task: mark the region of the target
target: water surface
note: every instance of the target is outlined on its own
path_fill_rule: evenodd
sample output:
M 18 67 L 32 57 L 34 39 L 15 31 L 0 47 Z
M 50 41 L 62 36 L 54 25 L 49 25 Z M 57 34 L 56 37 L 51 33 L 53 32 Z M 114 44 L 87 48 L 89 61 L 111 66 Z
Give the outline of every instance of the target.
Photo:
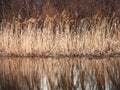
M 119 90 L 120 88 L 120 58 L 110 58 L 98 59 L 78 58 L 0 58 L 0 90 Z

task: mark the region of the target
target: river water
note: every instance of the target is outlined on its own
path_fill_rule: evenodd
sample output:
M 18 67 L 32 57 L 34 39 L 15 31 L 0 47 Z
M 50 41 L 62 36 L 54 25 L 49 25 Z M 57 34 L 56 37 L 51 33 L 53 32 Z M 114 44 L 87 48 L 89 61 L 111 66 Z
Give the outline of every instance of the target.
M 0 90 L 120 90 L 120 58 L 116 57 L 112 58 L 104 58 L 100 59 L 94 58 L 89 59 L 87 58 L 36 58 L 21 58 L 23 57 L 17 58 L 19 57 L 15 58 L 2 58 L 1 56 L 0 61 Z

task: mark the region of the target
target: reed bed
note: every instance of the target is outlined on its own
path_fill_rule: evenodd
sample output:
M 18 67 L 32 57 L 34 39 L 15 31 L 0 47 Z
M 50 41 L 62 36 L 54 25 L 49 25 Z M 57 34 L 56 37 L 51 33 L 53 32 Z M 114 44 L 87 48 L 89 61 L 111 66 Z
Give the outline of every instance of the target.
M 102 60 L 100 59 L 94 59 L 90 60 L 86 58 L 40 58 L 0 58 L 0 90 L 119 90 L 120 88 L 120 62 L 119 58 L 111 58 Z
M 79 21 L 65 20 L 59 20 L 59 21 L 51 19 L 47 19 L 43 21 L 39 21 L 36 19 L 32 18 L 22 23 L 17 19 L 10 22 L 3 20 L 0 24 L 0 56 L 55 56 L 80 56 L 87 55 L 106 56 L 119 55 L 120 53 L 120 23 L 119 18 L 113 18 L 105 17 L 107 18 L 102 18 L 92 19 L 86 18 Z

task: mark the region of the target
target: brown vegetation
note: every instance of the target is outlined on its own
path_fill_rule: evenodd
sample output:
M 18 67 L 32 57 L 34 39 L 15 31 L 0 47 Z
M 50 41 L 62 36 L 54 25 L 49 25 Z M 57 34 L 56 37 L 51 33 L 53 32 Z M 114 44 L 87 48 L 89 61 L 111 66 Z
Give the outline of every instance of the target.
M 110 18 L 108 17 L 106 18 L 91 19 L 87 18 L 83 19 L 80 21 L 76 22 L 62 20 L 58 22 L 53 20 L 44 20 L 40 19 L 32 18 L 23 22 L 22 24 L 19 20 L 19 19 L 14 18 L 11 23 L 4 20 L 2 22 L 0 25 L 0 56 L 73 56 L 92 55 L 100 56 L 115 55 L 119 55 L 120 53 L 120 23 L 119 18 Z
M 1 21 L 0 26 L 0 56 L 13 56 L 11 55 L 18 56 L 70 56 L 93 55 L 113 55 L 120 54 L 120 36 L 119 38 L 120 30 L 120 23 L 119 19 L 120 14 L 119 9 L 120 11 L 120 5 L 119 7 L 120 1 L 118 0 L 1 0 L 0 3 L 0 17 Z
M 44 19 L 47 15 L 48 16 L 52 17 L 56 15 L 57 18 L 61 18 L 61 14 L 65 11 L 67 13 L 67 17 L 69 17 L 71 19 L 82 19 L 88 17 L 90 18 L 95 17 L 106 17 L 106 16 L 110 17 L 114 15 L 116 17 L 120 18 L 120 0 L 0 0 L 0 17 L 8 20 L 15 16 L 16 18 L 19 15 L 23 16 L 22 17 L 22 19 L 34 17 L 43 16 Z

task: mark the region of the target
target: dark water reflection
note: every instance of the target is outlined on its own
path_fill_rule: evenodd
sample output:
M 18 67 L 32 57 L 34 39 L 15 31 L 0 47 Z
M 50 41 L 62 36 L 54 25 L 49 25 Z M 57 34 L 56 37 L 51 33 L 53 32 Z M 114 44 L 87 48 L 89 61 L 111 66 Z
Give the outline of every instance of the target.
M 94 59 L 90 60 L 86 58 L 0 58 L 0 90 L 120 90 L 120 58 L 98 59 Z

